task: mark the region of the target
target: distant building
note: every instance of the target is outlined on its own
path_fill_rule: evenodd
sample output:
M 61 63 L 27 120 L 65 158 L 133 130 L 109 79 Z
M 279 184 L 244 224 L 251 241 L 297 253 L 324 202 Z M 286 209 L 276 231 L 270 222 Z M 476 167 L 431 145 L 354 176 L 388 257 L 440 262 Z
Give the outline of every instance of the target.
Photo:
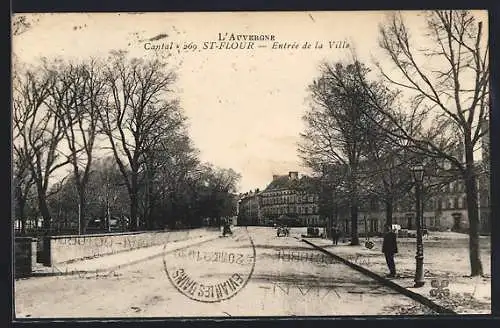
M 430 230 L 468 231 L 469 227 L 467 204 L 464 181 L 458 177 L 454 181 L 444 184 L 440 190 L 432 195 L 423 195 L 424 209 L 424 227 Z M 477 175 L 479 223 L 479 232 L 485 234 L 491 233 L 491 216 L 490 212 L 491 204 L 489 145 L 489 122 L 485 121 L 482 126 L 484 133 L 481 146 L 481 159 L 476 162 Z M 359 205 L 358 218 L 358 233 L 378 233 L 382 232 L 386 219 L 385 206 L 377 195 L 360 195 L 363 200 Z M 416 230 L 415 195 L 413 191 L 402 197 L 398 197 L 393 205 L 392 224 L 398 224 L 407 229 Z M 338 225 L 346 235 L 350 235 L 351 225 L 348 204 L 344 204 L 344 208 L 339 211 L 339 215 L 331 214 L 333 223 Z M 462 147 L 457 147 L 456 157 L 465 160 Z M 451 169 L 450 163 L 443 162 L 445 169 Z
M 246 226 L 251 225 L 259 225 L 261 221 L 260 207 L 259 190 L 257 189 L 254 191 L 252 191 L 239 195 L 239 199 L 237 209 L 237 219 L 238 225 Z
M 319 197 L 314 188 L 314 179 L 304 175 L 300 177 L 298 172 L 292 171 L 287 175 L 274 175 L 273 179 L 267 187 L 259 194 L 262 216 L 262 220 L 261 224 L 265 225 L 279 221 L 284 220 L 291 224 L 303 226 L 316 225 L 323 225 L 320 219 L 319 210 Z
M 467 204 L 464 181 L 460 178 L 442 186 L 440 190 L 432 195 L 423 195 L 424 209 L 423 218 L 424 218 L 423 226 L 430 230 L 435 230 L 467 231 L 469 227 Z M 375 196 L 365 198 L 364 202 L 360 205 L 358 215 L 358 233 L 372 233 L 381 232 L 386 221 L 385 205 Z M 491 233 L 490 208 L 490 183 L 488 170 L 479 169 L 481 163 L 477 163 L 480 173 L 478 179 L 478 194 L 479 228 L 480 233 Z M 410 192 L 397 200 L 393 205 L 392 223 L 401 225 L 403 229 L 416 230 L 415 194 Z M 346 234 L 350 233 L 350 222 L 349 211 L 345 210 L 336 222 Z
M 274 175 L 273 179 L 265 189 L 261 191 L 258 189 L 240 195 L 238 206 L 238 225 L 258 225 L 267 226 L 279 223 L 290 225 L 304 226 L 313 225 L 321 226 L 324 222 L 320 219 L 319 210 L 319 195 L 314 191 L 313 184 L 313 179 L 304 175 L 300 177 L 298 172 L 292 171 L 287 175 Z

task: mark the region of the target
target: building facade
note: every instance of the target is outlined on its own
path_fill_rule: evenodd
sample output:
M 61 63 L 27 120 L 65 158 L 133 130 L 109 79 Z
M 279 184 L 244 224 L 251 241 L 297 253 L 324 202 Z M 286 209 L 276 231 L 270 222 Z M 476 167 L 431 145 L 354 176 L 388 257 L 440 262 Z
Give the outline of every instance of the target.
M 260 195 L 260 203 L 261 207 L 263 224 L 274 223 L 283 219 L 294 225 L 306 226 L 313 225 L 322 225 L 319 213 L 319 195 L 314 191 L 312 179 L 304 175 L 300 177 L 298 172 L 291 171 L 288 175 L 274 175 L 272 181 Z
M 423 219 L 423 227 L 431 231 L 449 231 L 466 232 L 469 226 L 465 186 L 462 180 L 456 180 L 444 185 L 440 190 L 432 195 L 427 196 L 423 195 L 423 202 L 424 208 Z M 371 199 L 366 199 L 360 206 L 358 214 L 358 233 L 381 233 L 386 222 L 385 204 L 381 203 L 375 198 Z M 416 218 L 415 195 L 413 192 L 409 192 L 406 196 L 399 199 L 393 205 L 392 223 L 400 225 L 403 229 L 416 230 Z M 491 233 L 489 211 L 489 192 L 484 192 L 484 190 L 489 190 L 489 180 L 484 181 L 480 177 L 478 180 L 479 191 L 478 196 L 478 207 L 480 219 L 480 233 L 486 234 Z M 348 211 L 344 211 L 344 214 L 339 217 L 333 224 L 337 224 L 345 234 L 349 234 L 351 229 L 350 217 Z M 482 183 L 487 183 L 487 186 L 482 187 Z
M 258 189 L 257 190 L 248 192 L 240 195 L 237 208 L 237 219 L 238 225 L 247 226 L 256 225 L 260 225 L 262 220 L 260 210 L 260 193 Z
M 262 225 L 267 226 L 282 222 L 290 225 L 305 226 L 313 225 L 322 226 L 325 222 L 320 219 L 319 210 L 319 197 L 312 187 L 312 179 L 304 175 L 299 178 L 299 173 L 291 171 L 288 175 L 274 175 L 273 179 L 265 189 L 261 191 L 257 190 L 241 194 L 238 209 L 238 224 L 243 225 Z

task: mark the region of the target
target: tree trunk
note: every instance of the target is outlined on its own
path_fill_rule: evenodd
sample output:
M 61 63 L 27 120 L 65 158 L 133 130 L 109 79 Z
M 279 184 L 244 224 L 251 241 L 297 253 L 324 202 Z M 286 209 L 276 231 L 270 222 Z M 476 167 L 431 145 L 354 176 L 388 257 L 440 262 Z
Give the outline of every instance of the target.
M 49 211 L 46 199 L 44 195 L 42 195 L 38 197 L 39 203 L 39 207 L 40 213 L 43 219 L 42 224 L 42 228 L 45 230 L 46 234 L 50 233 L 51 223 L 50 211 Z
M 86 229 L 85 210 L 85 199 L 84 188 L 79 186 L 78 191 L 79 213 L 80 219 L 80 234 L 84 234 Z
M 388 199 L 385 201 L 386 213 L 386 224 L 392 225 L 393 206 L 393 204 L 392 199 Z
M 134 191 L 130 196 L 130 218 L 129 229 L 132 231 L 137 231 L 138 229 L 137 224 L 138 204 L 138 200 L 137 195 Z
M 333 219 L 334 225 L 338 227 L 336 228 L 339 228 L 339 224 L 338 219 L 339 215 L 339 211 L 338 207 L 339 207 L 337 203 L 334 204 Z
M 137 231 L 138 229 L 138 206 L 139 208 L 138 200 L 139 202 L 138 193 L 138 173 L 134 171 L 134 172 L 131 173 L 131 179 L 130 202 L 130 227 L 129 227 L 131 231 Z M 134 166 L 131 167 L 134 168 Z
M 476 177 L 474 173 L 474 164 L 473 149 L 471 143 L 466 140 L 466 169 L 464 178 L 465 182 L 465 186 L 467 203 L 467 208 L 469 224 L 469 247 L 471 270 L 471 276 L 478 276 L 483 274 L 483 270 L 480 256 L 479 233 L 479 226 L 478 203 L 477 195 L 478 191 Z
M 351 222 L 351 241 L 350 245 L 354 246 L 355 245 L 359 245 L 358 226 L 358 207 L 355 201 L 351 206 L 350 210 Z
M 26 232 L 26 220 L 24 212 L 25 208 L 25 201 L 23 198 L 19 198 L 21 199 L 18 199 L 18 204 L 19 210 L 18 217 L 21 223 L 21 234 L 23 234 L 23 236 Z
M 352 171 L 356 168 L 352 168 L 349 175 L 350 187 L 350 210 L 351 232 L 351 241 L 350 245 L 359 245 L 358 226 L 358 193 L 357 180 Z

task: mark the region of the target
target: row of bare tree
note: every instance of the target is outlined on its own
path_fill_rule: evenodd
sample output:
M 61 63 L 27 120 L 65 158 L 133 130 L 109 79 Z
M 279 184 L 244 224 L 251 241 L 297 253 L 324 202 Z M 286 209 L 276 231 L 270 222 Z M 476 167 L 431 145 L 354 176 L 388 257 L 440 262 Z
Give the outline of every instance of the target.
M 372 191 L 386 206 L 386 222 L 391 223 L 394 202 L 408 194 L 412 187 L 411 168 L 417 164 L 424 164 L 426 178 L 424 185 L 448 183 L 452 180 L 461 180 L 465 186 L 469 228 L 471 276 L 483 274 L 479 249 L 478 179 L 488 172 L 488 165 L 478 165 L 477 151 L 481 148 L 481 142 L 488 129 L 489 113 L 489 71 L 487 39 L 482 23 L 477 21 L 473 12 L 453 10 L 425 12 L 424 17 L 428 29 L 418 40 L 412 39 L 402 14 L 391 14 L 380 27 L 380 47 L 387 56 L 389 65 L 375 62 L 376 71 L 360 61 L 353 55 L 352 62 L 323 63 L 320 75 L 310 86 L 311 107 L 305 116 L 306 128 L 300 150 L 307 165 L 330 181 L 330 190 L 341 190 L 346 197 L 350 208 L 352 244 L 358 244 L 357 225 L 360 196 Z M 483 153 L 483 164 L 489 156 Z
M 240 175 L 230 169 L 220 169 L 200 162 L 187 132 L 186 121 L 174 93 L 175 72 L 162 60 L 129 58 L 125 52 L 115 51 L 105 61 L 93 59 L 84 61 L 42 60 L 35 66 L 15 66 L 13 85 L 13 121 L 14 183 L 17 217 L 25 226 L 27 203 L 35 197 L 36 202 L 31 202 L 30 215 L 41 215 L 44 229 L 50 229 L 54 210 L 66 207 L 65 217 L 77 212 L 82 233 L 88 219 L 96 213 L 95 204 L 119 206 L 130 218 L 130 229 L 135 230 L 140 226 L 151 228 L 166 225 L 168 220 L 200 220 L 202 216 L 214 217 L 229 216 L 234 210 L 232 196 Z M 71 167 L 67 180 L 54 184 L 53 180 L 64 175 L 59 170 Z M 179 208 L 194 208 L 189 218 Z

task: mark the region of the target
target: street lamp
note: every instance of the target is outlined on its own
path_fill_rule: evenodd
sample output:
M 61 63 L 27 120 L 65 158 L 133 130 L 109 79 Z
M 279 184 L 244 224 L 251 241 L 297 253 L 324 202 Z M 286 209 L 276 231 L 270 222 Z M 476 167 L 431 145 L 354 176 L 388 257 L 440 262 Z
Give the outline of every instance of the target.
M 421 287 L 425 284 L 424 280 L 423 267 L 423 261 L 424 257 L 423 252 L 422 227 L 423 223 L 423 218 L 422 195 L 421 197 L 424 172 L 424 168 L 422 165 L 418 165 L 414 167 L 413 166 L 412 171 L 416 189 L 416 219 L 417 237 L 416 262 L 415 283 L 414 287 Z

